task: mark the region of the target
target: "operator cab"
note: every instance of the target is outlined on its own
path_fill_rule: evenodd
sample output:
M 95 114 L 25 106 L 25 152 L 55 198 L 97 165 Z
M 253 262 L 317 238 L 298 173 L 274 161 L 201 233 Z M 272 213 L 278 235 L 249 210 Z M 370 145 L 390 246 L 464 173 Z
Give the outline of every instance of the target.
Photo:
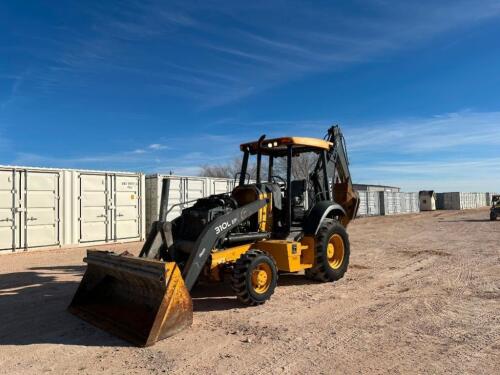
M 239 204 L 245 204 L 256 199 L 268 198 L 270 206 L 269 212 L 272 212 L 272 217 L 262 230 L 269 230 L 278 235 L 282 234 L 287 237 L 290 232 L 302 230 L 304 221 L 310 209 L 318 202 L 325 200 L 334 200 L 330 182 L 334 180 L 335 174 L 334 163 L 328 161 L 328 153 L 333 146 L 332 142 L 320 139 L 300 137 L 290 137 L 267 139 L 263 136 L 257 141 L 243 144 L 239 147 L 243 153 L 242 167 L 239 176 L 239 184 L 234 190 L 232 196 Z M 254 158 L 255 165 L 249 164 L 250 158 Z M 255 180 L 251 181 L 252 176 Z

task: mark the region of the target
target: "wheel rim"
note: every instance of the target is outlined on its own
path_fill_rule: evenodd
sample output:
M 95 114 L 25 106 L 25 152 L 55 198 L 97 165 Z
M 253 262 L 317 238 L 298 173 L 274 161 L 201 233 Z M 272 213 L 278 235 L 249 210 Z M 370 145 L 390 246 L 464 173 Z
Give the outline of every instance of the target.
M 257 265 L 252 272 L 251 282 L 253 288 L 256 293 L 261 294 L 265 293 L 269 288 L 271 284 L 272 278 L 272 271 L 270 266 L 266 263 L 262 263 Z
M 344 259 L 344 255 L 345 251 L 344 242 L 342 238 L 339 234 L 333 234 L 330 238 L 328 242 L 327 249 L 327 257 L 329 265 L 332 269 L 336 269 L 340 268 L 342 264 Z

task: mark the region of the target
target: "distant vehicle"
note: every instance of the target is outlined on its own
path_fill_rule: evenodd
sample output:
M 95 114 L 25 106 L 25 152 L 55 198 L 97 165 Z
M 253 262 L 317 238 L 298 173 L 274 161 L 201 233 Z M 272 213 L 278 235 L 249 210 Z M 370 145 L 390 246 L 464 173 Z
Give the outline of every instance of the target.
M 492 198 L 492 206 L 490 210 L 490 220 L 493 221 L 494 221 L 498 218 L 496 217 L 500 217 L 500 195 L 494 195 Z

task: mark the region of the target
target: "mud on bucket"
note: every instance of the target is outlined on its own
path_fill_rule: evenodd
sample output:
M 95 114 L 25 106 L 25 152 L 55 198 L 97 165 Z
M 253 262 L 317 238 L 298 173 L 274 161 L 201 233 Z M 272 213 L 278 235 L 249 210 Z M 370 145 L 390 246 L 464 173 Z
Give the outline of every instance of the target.
M 177 264 L 173 262 L 164 262 L 128 256 L 122 256 L 104 251 L 88 250 L 84 261 L 88 264 L 87 269 L 80 285 L 68 309 L 72 313 L 100 328 L 139 346 L 149 346 L 160 340 L 173 335 L 192 325 L 192 302 Z

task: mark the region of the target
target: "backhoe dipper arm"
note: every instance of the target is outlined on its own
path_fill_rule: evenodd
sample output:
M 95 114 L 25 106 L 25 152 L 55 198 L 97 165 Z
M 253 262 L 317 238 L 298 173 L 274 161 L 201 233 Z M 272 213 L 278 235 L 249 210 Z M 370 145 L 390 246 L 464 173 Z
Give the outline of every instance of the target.
M 333 161 L 335 162 L 335 168 L 337 176 L 334 176 L 333 185 L 335 201 L 341 205 L 347 214 L 342 219 L 342 225 L 347 226 L 350 221 L 356 217 L 357 212 L 359 205 L 359 197 L 358 192 L 354 191 L 351 176 L 349 169 L 349 161 L 346 149 L 344 137 L 339 126 L 335 126 L 329 129 L 329 133 L 330 141 L 334 143 Z
M 358 209 L 359 201 L 358 195 L 353 188 L 349 167 L 349 161 L 345 145 L 345 141 L 342 133 L 340 127 L 337 125 L 331 127 L 326 135 L 325 140 L 333 143 L 333 147 L 327 152 L 326 159 L 327 164 L 333 163 L 335 172 L 333 176 L 328 177 L 332 179 L 333 195 L 333 199 L 336 203 L 340 204 L 346 213 L 341 221 L 346 226 L 356 215 Z M 320 179 L 320 174 L 324 163 L 324 159 L 319 158 L 315 168 L 310 177 L 318 190 L 321 186 Z
M 183 272 L 184 283 L 189 291 L 192 288 L 198 278 L 201 271 L 208 259 L 212 250 L 216 244 L 217 240 L 223 238 L 235 227 L 250 217 L 267 204 L 267 199 L 261 199 L 253 202 L 230 212 L 215 219 L 207 225 L 200 235 L 195 243 L 192 251 Z

